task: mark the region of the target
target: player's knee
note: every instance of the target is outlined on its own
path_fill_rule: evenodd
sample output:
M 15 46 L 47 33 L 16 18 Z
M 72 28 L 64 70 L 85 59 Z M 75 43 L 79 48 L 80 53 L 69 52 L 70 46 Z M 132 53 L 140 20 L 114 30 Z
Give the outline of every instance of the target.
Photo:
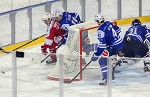
M 99 61 L 100 66 L 103 67 L 107 65 L 107 59 L 105 58 L 100 58 Z

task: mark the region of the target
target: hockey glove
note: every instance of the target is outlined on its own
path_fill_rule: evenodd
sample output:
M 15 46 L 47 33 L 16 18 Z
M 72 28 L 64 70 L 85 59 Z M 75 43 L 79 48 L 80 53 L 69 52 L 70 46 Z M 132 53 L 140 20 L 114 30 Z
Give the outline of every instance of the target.
M 50 47 L 46 44 L 45 43 L 42 47 L 41 45 L 41 50 L 44 55 L 45 55 L 49 52 L 47 52 L 47 48 Z
M 91 61 L 97 61 L 99 57 L 100 56 L 95 55 L 98 54 L 96 52 L 94 53 L 93 54 L 91 58 Z
M 62 36 L 56 36 L 58 37 L 54 38 L 54 42 L 59 45 L 61 44 L 61 40 L 63 39 Z
M 63 44 L 67 43 L 66 42 L 66 38 L 64 37 L 65 38 L 61 39 L 60 43 Z

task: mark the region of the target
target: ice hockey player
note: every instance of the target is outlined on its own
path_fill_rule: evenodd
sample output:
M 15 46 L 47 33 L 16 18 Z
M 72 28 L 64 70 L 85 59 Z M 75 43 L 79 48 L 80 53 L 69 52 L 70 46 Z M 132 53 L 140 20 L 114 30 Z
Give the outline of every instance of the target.
M 138 19 L 134 19 L 132 22 L 131 26 L 126 32 L 124 38 L 124 45 L 123 50 L 125 58 L 126 57 L 135 57 L 133 58 L 137 57 L 139 58 L 148 56 L 148 54 L 146 54 L 150 51 L 149 50 L 147 46 L 146 48 L 145 41 L 149 41 L 150 43 L 150 30 L 145 26 L 147 25 L 142 25 L 140 20 Z M 144 62 L 144 67 L 147 67 L 146 64 L 148 62 Z
M 68 35 L 69 31 L 69 27 L 73 25 L 75 25 L 83 22 L 80 17 L 79 14 L 72 12 L 63 12 L 57 9 L 52 13 L 52 15 L 55 19 L 57 21 L 60 23 L 61 29 L 63 29 L 65 31 L 65 35 L 63 39 L 62 38 L 62 43 L 64 43 L 65 45 Z M 83 59 L 82 58 L 82 63 L 85 64 L 86 64 L 85 60 Z
M 46 40 L 44 44 L 44 45 L 41 46 L 42 53 L 45 55 L 49 52 L 46 50 L 48 50 L 52 53 L 49 59 L 49 60 L 46 61 L 47 64 L 55 63 L 57 61 L 56 52 L 56 46 L 57 46 L 61 44 L 62 37 L 63 38 L 65 33 L 64 30 L 60 29 L 60 24 L 56 21 L 51 18 L 51 14 L 49 13 L 47 13 L 42 16 L 42 20 L 47 26 Z
M 101 54 L 103 53 L 105 49 L 106 50 L 109 52 L 108 56 L 116 55 L 123 47 L 123 41 L 121 37 L 119 35 L 120 31 L 121 31 L 119 27 L 115 25 L 114 25 L 109 21 L 105 21 L 105 20 L 104 16 L 101 13 L 97 14 L 96 14 L 94 19 L 97 23 L 99 26 L 99 27 L 96 33 L 97 33 L 98 39 L 99 41 L 98 46 L 96 52 L 94 52 L 91 58 L 91 61 L 96 61 L 99 59 L 99 63 L 99 64 L 101 68 L 102 75 L 103 79 L 102 77 L 102 82 L 99 83 L 99 85 L 106 85 L 107 83 L 107 58 L 102 58 L 98 59 L 100 58 L 98 57 L 103 55 Z M 112 71 L 112 79 L 116 78 L 114 76 L 114 71 Z
M 52 16 L 53 15 L 54 18 L 55 16 L 55 20 L 59 22 L 61 27 L 61 30 L 62 28 L 65 32 L 65 36 L 63 42 L 65 43 L 68 36 L 69 31 L 69 27 L 76 24 L 82 23 L 81 19 L 80 18 L 79 14 L 75 13 L 67 12 L 61 12 L 61 11 L 57 9 L 53 12 Z

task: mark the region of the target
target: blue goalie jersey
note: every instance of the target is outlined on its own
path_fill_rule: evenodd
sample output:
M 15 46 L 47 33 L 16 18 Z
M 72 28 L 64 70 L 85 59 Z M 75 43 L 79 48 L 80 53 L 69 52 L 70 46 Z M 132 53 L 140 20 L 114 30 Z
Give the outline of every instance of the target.
M 107 21 L 105 22 L 99 27 L 97 31 L 98 37 L 98 39 L 100 43 L 98 44 L 97 53 L 99 55 L 101 55 L 105 48 L 106 49 L 108 47 L 118 46 L 117 47 L 119 48 L 123 46 L 123 41 L 121 37 L 120 38 L 119 34 L 121 31 L 121 29 L 117 26 L 112 24 L 111 22 Z
M 150 42 L 150 30 L 145 26 L 147 25 L 140 25 L 136 26 L 133 26 L 129 28 L 126 32 L 125 37 L 124 35 L 124 39 L 129 36 L 130 37 L 131 37 L 136 40 L 138 40 L 142 43 L 146 40 L 144 39 L 148 39 Z

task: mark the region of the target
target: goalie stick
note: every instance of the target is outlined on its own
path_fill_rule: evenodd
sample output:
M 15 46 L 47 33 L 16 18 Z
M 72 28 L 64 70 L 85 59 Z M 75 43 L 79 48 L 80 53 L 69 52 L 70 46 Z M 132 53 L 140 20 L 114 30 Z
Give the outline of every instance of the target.
M 27 45 L 28 44 L 29 44 L 34 41 L 46 35 L 44 34 L 40 36 L 24 44 L 16 48 L 9 52 L 10 51 L 5 51 L 4 49 L 0 48 L 0 51 L 7 54 L 13 52 L 11 51 L 15 51 Z
M 34 41 L 46 35 L 44 34 L 28 42 L 21 46 L 16 48 L 17 49 L 15 49 L 11 51 L 15 51 L 27 45 L 28 44 L 29 44 Z
M 0 48 L 0 51 L 7 54 L 11 52 L 9 52 L 4 50 L 5 49 Z
M 63 82 L 65 83 L 70 83 L 75 80 L 78 76 L 79 74 L 80 76 L 81 71 L 82 73 L 83 71 L 92 61 L 91 61 L 85 65 L 81 70 L 79 73 L 74 76 L 75 77 L 70 80 L 67 80 Z

